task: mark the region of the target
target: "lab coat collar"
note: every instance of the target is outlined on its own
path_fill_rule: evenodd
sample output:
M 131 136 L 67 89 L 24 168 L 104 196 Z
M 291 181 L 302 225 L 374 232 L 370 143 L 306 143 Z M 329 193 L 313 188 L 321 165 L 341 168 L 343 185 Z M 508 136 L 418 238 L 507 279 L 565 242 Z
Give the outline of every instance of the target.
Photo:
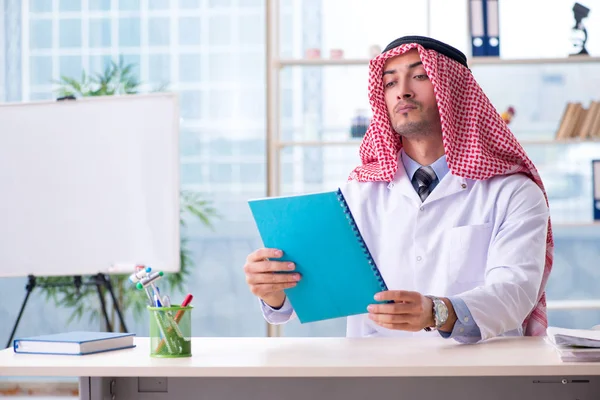
M 410 199 L 417 204 L 427 204 L 443 198 L 470 189 L 469 180 L 455 175 L 449 172 L 444 176 L 424 202 L 421 201 L 410 180 L 403 164 L 401 160 L 399 160 L 397 170 L 393 180 L 389 183 L 388 188 L 390 191 L 394 191 Z

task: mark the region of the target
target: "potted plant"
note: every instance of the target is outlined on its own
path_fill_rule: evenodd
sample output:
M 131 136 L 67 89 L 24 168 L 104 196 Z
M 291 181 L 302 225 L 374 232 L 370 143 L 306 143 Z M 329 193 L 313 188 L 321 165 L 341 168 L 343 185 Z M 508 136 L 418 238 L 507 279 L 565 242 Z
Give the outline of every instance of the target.
M 64 76 L 57 82 L 58 86 L 57 93 L 58 97 L 79 97 L 102 96 L 135 94 L 139 93 L 141 84 L 133 72 L 134 64 L 124 64 L 121 57 L 118 64 L 112 61 L 101 74 L 89 75 L 84 70 L 80 80 Z M 52 299 L 56 306 L 69 308 L 73 311 L 69 321 L 81 319 L 85 314 L 89 315 L 90 321 L 103 320 L 97 288 L 93 286 L 82 286 L 78 289 L 72 284 L 72 277 L 37 277 L 37 284 L 45 293 L 47 300 Z M 128 278 L 130 274 L 109 276 L 116 297 L 122 312 L 132 311 L 135 319 L 144 314 L 147 303 L 147 297 L 132 289 Z M 196 218 L 207 227 L 212 228 L 212 219 L 218 215 L 209 201 L 203 200 L 198 193 L 181 190 L 180 195 L 181 203 L 180 226 L 184 227 L 187 216 Z M 188 275 L 193 264 L 187 246 L 187 240 L 182 234 L 180 246 L 180 272 L 167 274 L 161 283 L 165 290 L 182 292 L 183 288 L 183 282 Z M 109 313 L 111 326 L 116 328 L 117 317 L 114 308 Z M 101 288 L 107 306 L 112 304 L 107 293 Z M 123 330 L 123 325 L 118 330 Z

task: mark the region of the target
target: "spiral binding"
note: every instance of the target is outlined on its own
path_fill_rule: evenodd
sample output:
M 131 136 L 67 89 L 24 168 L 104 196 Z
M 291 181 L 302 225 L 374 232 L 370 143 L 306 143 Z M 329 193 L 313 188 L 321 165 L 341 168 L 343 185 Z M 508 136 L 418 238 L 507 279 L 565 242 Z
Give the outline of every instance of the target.
M 347 219 L 349 222 L 356 237 L 357 237 L 369 264 L 371 268 L 379 283 L 379 285 L 382 291 L 387 290 L 387 286 L 384 281 L 378 268 L 359 230 L 355 220 L 347 203 L 340 188 L 337 191 L 337 197 L 341 207 L 342 207 Z

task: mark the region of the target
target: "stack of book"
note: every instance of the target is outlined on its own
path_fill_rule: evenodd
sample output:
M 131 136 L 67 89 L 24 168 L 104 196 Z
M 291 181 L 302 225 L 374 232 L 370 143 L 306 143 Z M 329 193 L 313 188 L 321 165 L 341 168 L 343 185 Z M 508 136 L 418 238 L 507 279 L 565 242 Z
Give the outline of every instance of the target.
M 547 340 L 556 350 L 562 362 L 600 362 L 600 330 L 584 330 L 552 327 L 547 328 Z
M 591 101 L 587 109 L 579 102 L 568 102 L 565 107 L 555 138 L 558 140 L 571 140 L 575 139 L 588 140 L 600 139 L 600 101 Z

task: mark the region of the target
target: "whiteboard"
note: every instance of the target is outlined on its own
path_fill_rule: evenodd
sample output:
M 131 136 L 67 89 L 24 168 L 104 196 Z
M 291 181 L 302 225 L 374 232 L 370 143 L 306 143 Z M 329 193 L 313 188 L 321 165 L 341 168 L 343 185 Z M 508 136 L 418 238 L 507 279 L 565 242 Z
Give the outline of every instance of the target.
M 144 264 L 155 270 L 178 271 L 180 267 L 179 208 L 179 114 L 177 96 L 171 93 L 98 97 L 72 100 L 0 105 L 0 277 L 84 275 L 102 273 L 131 273 L 135 264 Z

